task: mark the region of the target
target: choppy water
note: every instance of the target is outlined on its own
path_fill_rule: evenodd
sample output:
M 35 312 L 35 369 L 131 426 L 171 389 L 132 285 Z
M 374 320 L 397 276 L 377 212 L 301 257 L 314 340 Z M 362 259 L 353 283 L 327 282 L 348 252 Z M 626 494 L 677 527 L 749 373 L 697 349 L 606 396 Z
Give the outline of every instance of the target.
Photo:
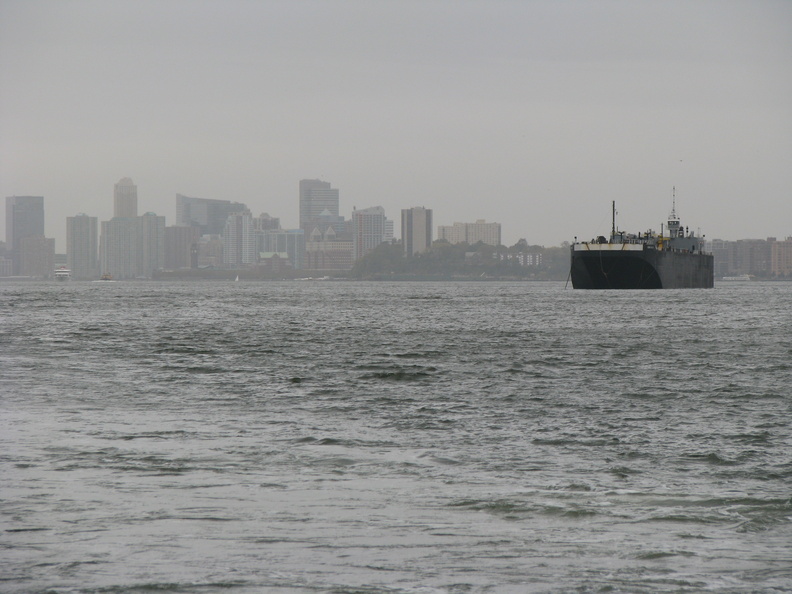
M 289 283 L 245 284 L 88 283 L 0 285 L 0 590 L 7 592 L 558 592 L 792 591 L 792 284 L 723 284 L 712 290 L 636 292 L 577 292 L 556 283 Z

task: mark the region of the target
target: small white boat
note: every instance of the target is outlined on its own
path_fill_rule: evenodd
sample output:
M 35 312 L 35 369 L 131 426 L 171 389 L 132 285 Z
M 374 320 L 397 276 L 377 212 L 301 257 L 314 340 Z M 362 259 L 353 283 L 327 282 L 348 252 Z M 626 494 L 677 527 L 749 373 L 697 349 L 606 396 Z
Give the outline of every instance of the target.
M 70 280 L 71 276 L 71 272 L 68 268 L 64 267 L 60 267 L 54 271 L 54 275 L 55 279 L 62 282 Z

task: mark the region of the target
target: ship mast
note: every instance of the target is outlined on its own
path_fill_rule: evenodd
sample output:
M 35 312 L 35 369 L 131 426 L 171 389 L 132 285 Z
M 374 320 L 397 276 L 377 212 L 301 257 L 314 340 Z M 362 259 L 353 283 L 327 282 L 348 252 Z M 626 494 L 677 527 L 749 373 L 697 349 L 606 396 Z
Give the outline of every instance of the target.
M 614 238 L 616 235 L 615 218 L 616 214 L 615 201 L 616 200 L 612 201 L 612 227 L 611 238 Z

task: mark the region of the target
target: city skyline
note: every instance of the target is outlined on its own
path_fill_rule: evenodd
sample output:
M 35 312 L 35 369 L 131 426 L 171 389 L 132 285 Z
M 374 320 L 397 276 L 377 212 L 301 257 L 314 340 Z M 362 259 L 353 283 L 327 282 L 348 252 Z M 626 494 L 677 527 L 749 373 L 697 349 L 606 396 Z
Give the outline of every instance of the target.
M 657 228 L 671 209 L 671 187 L 676 186 L 679 215 L 709 238 L 784 236 L 792 219 L 792 107 L 792 3 L 774 0 L 637 2 L 591 1 L 368 3 L 364 2 L 207 1 L 186 6 L 181 0 L 124 2 L 8 0 L 0 4 L 0 85 L 8 91 L 0 108 L 0 195 L 44 195 L 48 200 L 47 233 L 64 250 L 64 219 L 83 211 L 106 221 L 112 214 L 112 183 L 129 174 L 138 186 L 138 212 L 152 211 L 175 221 L 172 198 L 177 193 L 246 203 L 255 212 L 278 213 L 285 228 L 300 226 L 293 202 L 294 180 L 321 178 L 342 189 L 344 213 L 378 204 L 391 214 L 416 203 L 432 207 L 436 222 L 501 220 L 506 245 L 525 237 L 529 243 L 549 246 L 610 230 L 610 201 L 616 200 L 623 229 Z

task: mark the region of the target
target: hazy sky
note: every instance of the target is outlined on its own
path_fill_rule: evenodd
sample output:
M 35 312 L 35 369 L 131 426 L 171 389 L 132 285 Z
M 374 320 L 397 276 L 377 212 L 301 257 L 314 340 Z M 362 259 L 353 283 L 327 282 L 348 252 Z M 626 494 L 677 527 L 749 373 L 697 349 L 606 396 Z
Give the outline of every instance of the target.
M 112 216 L 113 185 L 127 175 L 137 184 L 140 212 L 153 211 L 175 223 L 175 194 L 246 202 L 255 215 L 267 211 L 288 227 L 298 226 L 298 180 L 319 177 L 340 189 L 341 213 L 349 217 L 353 207 L 383 206 L 399 232 L 400 209 L 416 205 L 433 208 L 435 225 L 483 218 L 502 223 L 504 244 L 525 237 L 530 243 L 551 246 L 578 236 L 586 239 L 609 230 L 611 200 L 616 200 L 622 230 L 658 229 L 670 210 L 673 185 L 682 222 L 713 238 L 736 239 L 792 236 L 792 2 L 785 0 L 624 0 L 219 1 L 174 0 L 0 0 L 0 195 L 44 195 L 47 233 L 65 251 L 65 218 L 82 211 L 106 221 Z

